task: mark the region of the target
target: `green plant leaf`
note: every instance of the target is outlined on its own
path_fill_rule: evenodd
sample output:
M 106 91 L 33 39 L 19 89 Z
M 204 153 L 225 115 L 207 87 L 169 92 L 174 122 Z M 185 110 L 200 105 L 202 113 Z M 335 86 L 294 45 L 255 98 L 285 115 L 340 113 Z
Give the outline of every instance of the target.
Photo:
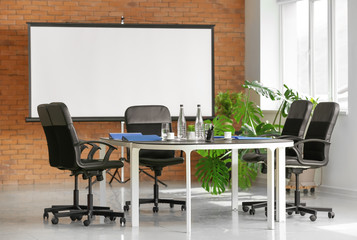
M 280 99 L 280 95 L 275 91 L 262 85 L 260 82 L 256 81 L 250 82 L 246 80 L 243 86 L 245 88 L 251 89 L 261 95 L 265 97 L 269 98 L 274 101 Z
M 229 174 L 228 169 L 225 163 L 219 158 L 219 154 L 223 151 L 209 150 L 208 156 L 200 159 L 199 160 L 196 166 L 197 170 L 195 174 L 198 178 L 201 183 L 202 187 L 207 191 L 214 195 L 220 194 L 225 192 L 227 186 L 229 186 Z

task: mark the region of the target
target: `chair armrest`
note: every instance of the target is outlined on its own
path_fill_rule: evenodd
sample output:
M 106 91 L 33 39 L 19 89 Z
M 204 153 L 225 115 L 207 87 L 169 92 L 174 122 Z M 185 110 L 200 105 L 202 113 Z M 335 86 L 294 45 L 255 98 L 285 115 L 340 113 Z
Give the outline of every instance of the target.
M 81 145 L 80 148 L 81 152 L 85 151 L 83 150 L 89 147 L 86 145 Z
M 116 147 L 112 145 L 102 141 L 97 140 L 93 140 L 91 141 L 80 141 L 79 144 L 81 145 L 88 144 L 92 146 L 92 148 L 88 154 L 88 156 L 87 160 L 92 160 L 93 158 L 94 153 L 98 150 L 101 149 L 97 144 L 103 144 L 107 146 L 108 146 L 108 150 L 107 150 L 105 155 L 103 159 L 104 163 L 105 162 L 109 161 L 109 158 L 112 152 L 117 149 Z
M 87 156 L 87 160 L 93 160 L 94 155 L 99 149 L 100 151 L 100 147 L 96 144 L 92 143 L 88 143 L 82 140 L 80 140 L 81 148 L 81 154 L 84 150 L 85 149 L 89 147 L 86 145 L 90 145 L 91 147 L 91 148 Z
M 308 166 L 323 166 L 327 164 L 328 158 L 324 158 L 326 159 L 322 161 L 317 161 L 311 160 L 307 161 L 303 158 L 303 154 L 299 147 L 299 145 L 309 142 L 316 142 L 323 143 L 324 145 L 328 145 L 332 144 L 328 141 L 320 139 L 305 139 L 297 142 L 296 142 L 292 148 L 295 152 L 297 155 L 297 160 L 301 165 Z

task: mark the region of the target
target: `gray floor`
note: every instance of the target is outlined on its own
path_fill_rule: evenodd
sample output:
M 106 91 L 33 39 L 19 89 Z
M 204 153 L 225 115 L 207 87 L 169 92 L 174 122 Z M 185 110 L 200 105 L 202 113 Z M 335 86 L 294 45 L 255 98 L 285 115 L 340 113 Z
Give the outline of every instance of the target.
M 72 200 L 72 184 L 56 185 L 4 186 L 0 187 L 0 239 L 52 239 L 93 239 L 97 240 L 112 239 L 126 240 L 131 239 L 167 239 L 171 240 L 182 239 L 202 240 L 217 239 L 236 239 L 265 240 L 322 239 L 327 240 L 338 239 L 342 240 L 357 239 L 357 199 L 333 195 L 328 195 L 318 192 L 313 195 L 302 196 L 303 201 L 306 201 L 308 205 L 321 206 L 332 206 L 337 216 L 333 219 L 329 219 L 326 213 L 319 213 L 316 222 L 310 222 L 308 214 L 303 217 L 299 215 L 288 216 L 285 224 L 276 223 L 276 230 L 268 230 L 264 210 L 258 210 L 254 216 L 244 213 L 241 209 L 237 212 L 231 212 L 230 207 L 230 193 L 219 196 L 213 196 L 207 193 L 195 183 L 192 192 L 192 233 L 189 235 L 185 233 L 185 212 L 181 212 L 178 205 L 173 209 L 161 204 L 159 213 L 153 214 L 151 205 L 142 205 L 140 212 L 140 228 L 132 228 L 130 212 L 126 215 L 127 223 L 124 228 L 118 223 L 101 223 L 98 216 L 89 227 L 83 226 L 82 222 L 72 222 L 68 219 L 61 218 L 58 225 L 52 225 L 51 221 L 42 221 L 43 208 L 55 204 L 70 204 Z M 107 187 L 107 203 L 115 210 L 122 210 L 122 201 L 129 199 L 130 189 L 130 183 L 124 184 L 113 183 L 111 187 Z M 169 188 L 161 187 L 161 197 L 174 197 L 180 199 L 185 199 L 185 187 L 183 183 L 169 182 Z M 245 192 L 240 192 L 239 203 L 246 200 L 264 198 L 264 187 L 255 187 Z M 150 196 L 152 189 L 151 183 L 143 182 L 141 186 L 141 196 Z M 85 181 L 81 185 L 81 203 L 85 204 L 86 194 Z M 98 204 L 98 183 L 94 189 L 94 202 Z M 293 193 L 286 197 L 292 199 Z

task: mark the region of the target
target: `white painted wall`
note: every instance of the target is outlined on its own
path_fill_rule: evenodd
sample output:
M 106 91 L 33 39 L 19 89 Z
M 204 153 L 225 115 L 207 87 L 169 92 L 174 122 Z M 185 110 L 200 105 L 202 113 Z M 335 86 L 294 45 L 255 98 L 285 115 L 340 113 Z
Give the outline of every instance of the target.
M 245 59 L 245 74 L 246 80 L 252 81 L 257 80 L 272 87 L 278 88 L 278 87 L 279 73 L 279 8 L 275 0 L 250 0 L 245 2 L 245 52 L 246 50 Z M 270 105 L 276 104 L 271 101 L 260 102 L 259 95 L 252 93 L 251 94 L 251 100 L 256 102 L 262 104 L 261 108 L 274 108 Z
M 337 124 L 333 133 L 331 149 L 331 155 L 330 163 L 323 169 L 322 178 L 322 189 L 332 191 L 349 194 L 357 195 L 357 160 L 356 156 L 357 138 L 357 130 L 356 126 L 357 122 L 357 94 L 355 90 L 357 87 L 357 70 L 356 66 L 357 60 L 357 30 L 355 26 L 357 19 L 356 13 L 357 9 L 357 1 L 353 0 L 349 0 L 348 5 L 348 27 L 349 69 L 349 79 L 348 83 L 349 87 L 349 95 L 348 104 L 349 106 L 348 115 L 340 115 Z
M 357 0 L 349 0 L 348 4 L 349 18 L 348 16 L 349 28 L 349 83 L 349 106 L 348 115 L 344 114 L 340 114 L 332 136 L 332 142 L 330 154 L 330 161 L 328 165 L 322 169 L 322 184 L 319 188 L 320 191 L 325 191 L 357 196 L 357 159 L 356 155 L 357 141 L 357 92 L 353 90 L 357 89 L 357 70 L 356 66 L 357 60 L 357 28 L 354 26 L 357 21 Z M 269 66 L 270 63 L 274 70 L 279 62 L 273 57 L 269 62 L 267 57 L 265 61 L 263 55 L 275 49 L 262 50 L 271 46 L 261 43 L 266 41 L 269 28 L 272 28 L 272 34 L 268 37 L 269 41 L 273 41 L 271 36 L 276 36 L 277 25 L 270 20 L 264 20 L 272 14 L 278 14 L 276 10 L 271 11 L 269 4 L 274 5 L 277 0 L 250 0 L 246 2 L 246 25 L 247 30 L 246 39 L 246 70 L 246 79 L 252 80 L 251 76 L 264 76 L 265 80 L 271 77 L 276 77 L 275 72 L 269 72 L 261 65 Z M 260 39 L 259 44 L 256 39 L 252 39 L 250 32 L 260 32 Z M 250 14 L 259 14 L 261 17 L 259 23 L 251 16 L 247 16 Z M 264 115 L 268 118 L 274 115 L 270 112 Z M 267 11 L 270 9 L 270 13 L 260 14 L 260 11 Z M 276 44 L 279 44 L 279 37 L 276 37 Z M 278 55 L 278 48 L 276 54 Z

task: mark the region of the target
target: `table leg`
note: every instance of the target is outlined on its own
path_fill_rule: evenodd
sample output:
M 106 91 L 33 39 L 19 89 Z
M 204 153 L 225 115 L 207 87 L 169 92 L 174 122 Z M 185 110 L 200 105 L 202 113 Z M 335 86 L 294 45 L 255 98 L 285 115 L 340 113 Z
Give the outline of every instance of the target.
M 100 206 L 106 206 L 106 170 L 102 171 L 103 180 L 101 181 L 99 181 L 100 197 L 99 202 Z M 100 159 L 104 159 L 104 157 L 106 153 L 106 145 L 102 144 L 100 144 L 99 147 L 100 147 L 99 156 Z M 101 215 L 99 220 L 101 224 L 104 223 L 104 217 L 102 216 Z
M 232 170 L 231 174 L 232 172 L 232 197 L 231 201 L 232 210 L 237 211 L 238 209 L 238 149 L 232 149 L 232 164 L 231 166 Z
M 189 235 L 191 232 L 191 159 L 191 151 L 185 151 L 186 169 L 186 230 Z
M 277 221 L 280 222 L 285 222 L 286 218 L 286 195 L 285 190 L 286 192 L 285 175 L 285 148 L 277 148 L 276 155 L 276 161 L 277 181 L 276 192 L 276 203 Z
M 131 197 L 132 217 L 132 226 L 134 227 L 138 227 L 139 225 L 139 153 L 140 149 L 136 148 L 131 148 L 130 151 L 131 155 L 130 166 L 131 189 Z
M 267 200 L 267 211 L 268 229 L 274 229 L 274 150 L 268 148 L 267 151 Z
M 106 173 L 105 169 L 102 173 L 103 177 L 103 181 L 101 181 L 99 182 L 100 194 L 100 206 L 106 206 Z M 102 144 L 100 144 L 99 147 L 100 147 L 99 156 L 100 159 L 104 159 L 104 157 L 106 153 L 106 145 Z

